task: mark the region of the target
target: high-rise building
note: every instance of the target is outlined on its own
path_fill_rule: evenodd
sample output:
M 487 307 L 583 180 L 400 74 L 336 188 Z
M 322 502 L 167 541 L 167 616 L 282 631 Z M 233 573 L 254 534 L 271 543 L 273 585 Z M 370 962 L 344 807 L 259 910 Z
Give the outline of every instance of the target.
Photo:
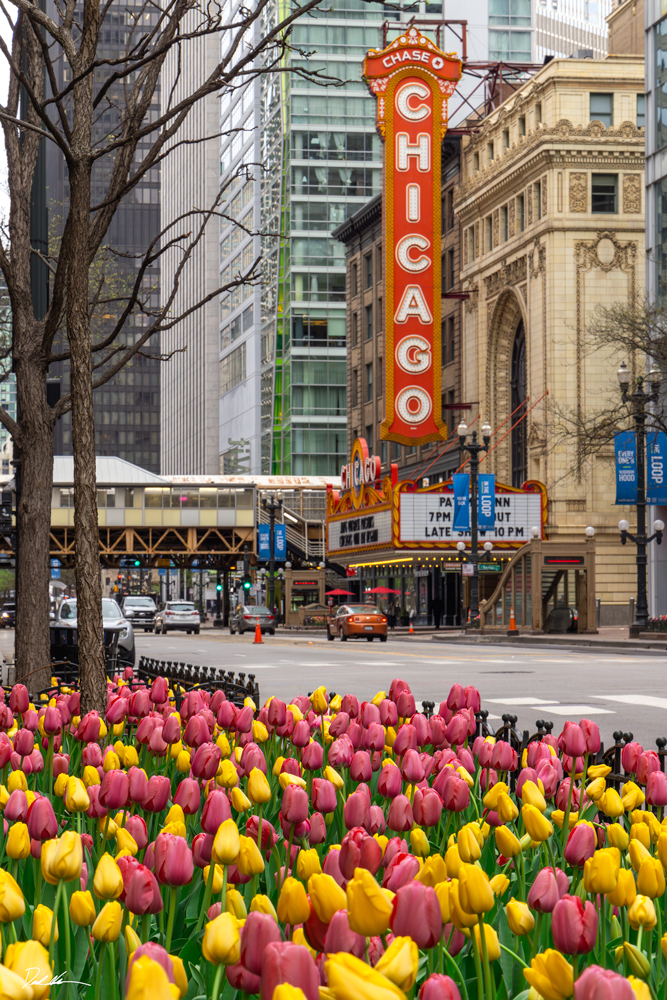
M 534 0 L 535 58 L 537 62 L 542 62 L 546 56 L 563 57 L 587 57 L 601 59 L 609 52 L 607 17 L 612 10 L 612 0 Z M 492 4 L 499 0 L 488 0 Z
M 161 370 L 159 337 L 154 337 L 128 365 L 94 393 L 96 451 L 98 455 L 117 456 L 154 472 L 160 471 L 160 374 Z M 105 283 L 114 297 L 123 295 L 134 281 L 142 256 L 159 231 L 160 167 L 153 167 L 121 203 L 105 236 L 104 244 L 119 255 L 106 254 Z M 113 4 L 106 8 L 97 57 L 111 61 L 124 58 L 131 31 L 133 39 L 153 29 L 160 15 L 158 11 L 149 11 L 137 0 Z M 64 225 L 69 199 L 69 184 L 64 160 L 52 142 L 46 146 L 46 198 L 49 214 L 49 241 L 51 253 L 55 250 Z M 124 89 L 122 81 L 109 91 L 109 104 L 101 109 L 93 128 L 94 141 L 104 142 L 121 111 Z M 92 205 L 102 201 L 112 163 L 110 157 L 102 157 L 93 169 Z M 55 425 L 55 454 L 72 455 L 71 416 L 69 412 Z M 159 302 L 160 267 L 150 267 L 142 281 L 149 308 L 156 308 Z M 117 343 L 129 345 L 150 321 L 149 316 L 136 312 L 127 321 Z M 113 319 L 111 307 L 108 313 L 99 310 L 95 313 L 93 334 L 94 340 L 108 330 Z M 63 394 L 69 391 L 69 366 L 66 362 L 51 365 L 50 377 L 60 377 Z M 58 85 L 67 86 L 70 71 L 62 58 L 54 62 Z M 152 140 L 148 137 L 138 143 L 137 159 L 141 158 L 150 147 Z M 160 98 L 157 93 L 149 114 L 156 116 Z

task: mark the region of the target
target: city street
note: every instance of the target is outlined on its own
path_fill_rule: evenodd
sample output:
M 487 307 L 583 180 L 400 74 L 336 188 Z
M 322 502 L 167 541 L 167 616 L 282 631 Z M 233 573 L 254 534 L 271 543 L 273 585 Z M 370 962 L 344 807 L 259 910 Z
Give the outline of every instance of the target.
M 226 632 L 203 630 L 198 637 L 174 632 L 166 636 L 136 635 L 137 654 L 257 674 L 262 699 L 274 694 L 287 700 L 299 693 L 308 693 L 321 684 L 342 694 L 348 691 L 370 699 L 380 689 L 387 689 L 395 676 L 409 681 L 416 698 L 441 702 L 454 682 L 477 685 L 494 727 L 506 711 L 518 715 L 518 727 L 534 730 L 537 718 L 553 720 L 555 731 L 559 731 L 566 719 L 592 718 L 599 724 L 606 745 L 611 742 L 614 730 L 630 731 L 647 746 L 654 746 L 655 738 L 667 734 L 667 693 L 664 686 L 665 656 L 634 651 L 619 654 L 558 647 L 527 647 L 459 645 L 448 648 L 425 637 L 390 638 L 386 644 L 349 641 L 346 645 L 328 642 L 323 635 L 287 634 L 264 637 L 263 645 L 254 645 L 252 634 L 233 638 Z

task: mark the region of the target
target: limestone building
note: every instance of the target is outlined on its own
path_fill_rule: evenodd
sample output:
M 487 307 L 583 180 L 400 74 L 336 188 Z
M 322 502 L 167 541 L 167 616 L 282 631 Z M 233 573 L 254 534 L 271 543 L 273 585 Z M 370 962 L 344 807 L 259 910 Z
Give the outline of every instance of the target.
M 634 508 L 614 506 L 614 466 L 611 446 L 591 458 L 583 457 L 575 432 L 565 438 L 556 433 L 558 410 L 577 418 L 619 396 L 616 373 L 621 357 L 586 348 L 586 327 L 596 304 L 630 299 L 644 292 L 644 59 L 638 55 L 600 59 L 557 59 L 544 66 L 520 91 L 489 116 L 464 150 L 464 177 L 454 206 L 463 232 L 462 287 L 470 292 L 463 316 L 462 397 L 477 403 L 467 421 L 478 415 L 500 430 L 493 438 L 494 447 L 483 464 L 501 482 L 516 486 L 529 479 L 541 480 L 548 488 L 548 536 L 553 539 L 582 539 L 588 524 L 597 530 L 597 595 L 602 605 L 601 623 L 627 622 L 627 601 L 636 592 L 635 546 L 621 547 L 617 525 L 620 516 L 634 522 Z

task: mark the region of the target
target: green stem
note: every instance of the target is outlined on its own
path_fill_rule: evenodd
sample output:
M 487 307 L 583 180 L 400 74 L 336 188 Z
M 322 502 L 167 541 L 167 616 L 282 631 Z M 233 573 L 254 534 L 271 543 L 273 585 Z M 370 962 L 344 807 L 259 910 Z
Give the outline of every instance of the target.
M 572 770 L 570 776 L 570 784 L 567 803 L 563 821 L 561 844 L 561 856 L 563 858 L 569 832 L 569 819 L 571 808 L 571 804 L 575 778 L 576 768 L 576 757 L 572 757 Z
M 471 944 L 473 952 L 475 968 L 478 986 L 478 1000 L 483 1000 L 484 994 L 484 984 L 479 951 L 474 933 L 471 933 Z M 488 998 L 488 1000 L 492 1000 L 492 998 Z
M 602 894 L 601 899 L 601 963 L 603 968 L 607 968 L 606 963 L 607 958 L 606 951 L 607 951 L 606 944 L 606 910 L 607 902 L 606 897 Z
M 263 857 L 262 844 L 262 836 L 263 814 L 263 803 L 259 803 L 257 812 L 258 818 L 258 835 L 257 844 L 259 852 Z
M 483 959 L 484 975 L 488 1000 L 493 1000 L 495 994 L 493 990 L 490 964 L 489 961 L 483 916 L 479 915 L 479 928 L 481 943 L 481 947 Z
M 212 992 L 211 996 L 212 1000 L 218 1000 L 220 990 L 220 986 L 223 972 L 225 968 L 223 964 L 219 964 L 216 969 Z
M 67 892 L 64 888 L 64 883 L 60 883 L 63 884 L 62 901 L 65 943 L 66 965 L 67 970 L 71 970 L 71 952 L 70 929 L 70 918 L 69 914 Z M 68 982 L 65 987 L 65 1000 L 68 1000 L 70 993 L 70 986 L 72 985 Z M 56 910 L 54 907 L 54 923 L 56 918 Z
M 109 823 L 110 821 L 110 813 L 108 810 L 106 818 L 102 843 L 99 855 L 99 859 L 104 855 L 107 841 Z
M 213 885 L 215 869 L 215 865 L 212 859 L 209 865 L 209 870 L 205 889 L 204 900 L 199 916 L 195 932 L 196 934 L 200 931 L 209 908 Z
M 539 912 L 537 918 L 534 937 L 533 941 L 533 945 L 531 951 L 531 962 L 534 957 L 537 951 L 539 945 L 539 941 L 542 921 L 543 917 L 543 913 Z
M 514 951 L 513 951 L 501 943 L 500 948 L 507 953 L 517 961 L 525 968 L 529 968 L 528 964 Z
M 150 932 L 151 914 L 146 914 L 142 916 L 142 930 L 141 939 L 144 944 L 148 942 Z
M 97 972 L 95 985 L 94 1000 L 99 1000 L 99 996 L 101 979 L 102 968 L 106 954 L 106 945 L 104 942 L 101 946 L 97 969 Z
M 228 868 L 227 864 L 223 864 L 223 884 L 221 894 L 221 912 L 225 912 L 226 902 L 227 883 L 228 875 Z
M 112 1000 L 116 1000 L 117 996 L 117 977 L 114 956 L 114 951 L 115 951 L 113 942 L 109 942 L 107 954 L 109 959 L 110 982 L 111 994 Z
M 169 893 L 169 912 L 166 937 L 166 949 L 169 953 L 171 944 L 175 914 L 177 906 L 177 900 L 178 888 L 171 886 Z
M 55 933 L 59 904 L 63 886 L 63 880 L 59 879 L 58 886 L 56 891 L 51 928 L 49 950 L 49 962 L 52 967 L 53 964 L 53 954 L 55 938 Z

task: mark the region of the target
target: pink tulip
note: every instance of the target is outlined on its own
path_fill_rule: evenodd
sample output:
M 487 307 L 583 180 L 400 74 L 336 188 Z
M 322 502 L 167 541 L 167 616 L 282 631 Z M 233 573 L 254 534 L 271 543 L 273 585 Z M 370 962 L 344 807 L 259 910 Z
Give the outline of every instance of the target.
M 170 715 L 165 721 L 162 730 L 162 736 L 165 742 L 170 745 L 178 742 L 181 736 L 181 729 L 179 720 L 174 715 Z
M 434 889 L 416 881 L 410 881 L 398 888 L 392 904 L 391 929 L 396 936 L 410 936 L 416 943 L 420 949 L 431 949 L 439 942 L 442 935 L 442 919 L 439 901 Z
M 170 983 L 174 984 L 173 964 L 169 955 L 165 949 L 155 942 L 147 942 L 149 943 L 139 945 L 131 955 L 128 962 L 128 967 L 125 985 L 126 992 L 129 992 L 129 987 L 132 967 L 136 961 L 144 955 L 162 967 Z
M 407 723 L 399 727 L 393 747 L 394 752 L 397 757 L 402 757 L 408 749 L 417 750 L 417 736 L 415 728 L 411 724 Z
M 583 868 L 585 861 L 594 855 L 596 848 L 596 836 L 594 830 L 586 824 L 581 824 L 574 827 L 569 833 L 564 853 L 564 858 L 572 867 Z
M 595 722 L 587 719 L 582 719 L 579 724 L 585 738 L 586 744 L 586 752 L 590 754 L 597 754 L 600 749 L 601 743 L 599 728 Z
M 261 837 L 261 851 L 270 851 L 278 841 L 278 835 L 275 831 L 273 825 L 265 819 L 263 819 Z M 259 821 L 257 815 L 252 815 L 247 819 L 245 834 L 258 844 L 259 828 Z
M 434 973 L 425 981 L 421 988 L 419 995 L 419 1000 L 461 1000 L 458 987 L 452 978 L 448 976 Z
M 260 978 L 249 972 L 240 962 L 232 966 L 227 966 L 226 971 L 227 979 L 232 989 L 238 991 L 240 995 L 246 994 L 251 995 L 260 993 Z M 214 919 L 210 915 L 209 909 L 209 919 Z M 220 903 L 214 905 L 220 906 Z
M 9 698 L 9 704 L 12 712 L 21 714 L 26 712 L 29 708 L 30 701 L 29 694 L 25 685 L 19 683 L 13 686 Z
M 294 825 L 301 823 L 307 819 L 309 810 L 309 802 L 308 795 L 305 790 L 295 785 L 288 785 L 284 791 L 282 800 L 281 813 L 285 822 Z
M 101 724 L 101 720 L 97 712 L 91 711 L 82 717 L 76 732 L 76 739 L 82 742 L 87 743 L 96 742 L 99 738 Z
M 646 801 L 649 806 L 663 806 L 667 805 L 667 775 L 661 771 L 655 771 L 649 774 L 646 785 Z
M 156 727 L 151 734 L 148 745 L 153 754 L 160 757 L 164 757 L 168 750 L 168 745 L 163 738 L 162 733 L 162 727 Z
M 629 742 L 622 748 L 621 755 L 621 760 L 624 770 L 629 773 L 635 773 L 639 758 L 643 752 L 643 747 L 638 742 Z
M 221 728 L 229 730 L 234 726 L 238 710 L 234 704 L 229 701 L 225 701 L 220 706 L 217 713 L 217 720 L 218 724 Z M 271 716 L 271 712 L 269 708 L 269 719 Z
M 400 888 L 413 880 L 419 871 L 419 864 L 418 859 L 409 853 L 400 852 L 395 854 L 391 861 L 387 865 L 386 855 L 384 861 L 384 870 L 383 887 L 395 892 Z
M 214 839 L 214 835 L 210 834 L 200 833 L 195 835 L 192 842 L 193 861 L 195 866 L 201 869 L 205 868 L 211 862 Z
M 124 697 L 114 697 L 108 701 L 105 716 L 106 720 L 109 725 L 115 725 L 125 720 L 128 712 L 128 703 Z
M 85 746 L 82 753 L 82 763 L 84 767 L 87 766 L 98 767 L 102 765 L 103 760 L 101 748 L 97 743 L 90 743 Z
M 129 712 L 131 716 L 137 719 L 142 719 L 150 713 L 151 709 L 151 705 L 149 693 L 145 688 L 142 688 L 132 694 L 129 701 Z
M 200 804 L 200 791 L 198 783 L 194 779 L 184 778 L 179 784 L 173 797 L 173 802 L 181 806 L 185 815 L 193 815 L 198 812 Z
M 415 701 L 414 696 L 411 691 L 407 690 L 400 693 L 396 699 L 396 705 L 399 718 L 411 718 L 415 713 Z
M 231 807 L 227 795 L 220 789 L 216 789 L 211 791 L 205 801 L 202 809 L 201 822 L 201 829 L 207 834 L 215 836 L 220 825 L 227 820 L 231 818 Z
M 46 708 L 43 719 L 43 725 L 44 731 L 47 736 L 52 736 L 60 733 L 62 729 L 62 718 L 60 713 L 56 707 L 50 706 Z
M 452 812 L 463 812 L 469 805 L 470 794 L 468 786 L 461 776 L 450 768 L 446 768 L 437 776 L 433 786 L 434 790 L 440 795 L 445 809 Z
M 132 877 L 125 895 L 125 904 L 128 911 L 137 915 L 155 914 L 160 912 L 163 908 L 162 899 L 158 883 L 153 872 L 143 865 L 139 865 Z
M 389 764 L 382 768 L 378 780 L 377 791 L 383 798 L 392 799 L 401 794 L 402 788 L 402 781 L 400 769 L 393 764 Z
M 326 779 L 322 778 L 314 778 L 312 783 L 311 794 L 313 809 L 322 814 L 333 813 L 336 807 L 336 791 L 334 785 Z
M 370 821 L 370 805 L 367 797 L 360 791 L 356 791 L 349 796 L 344 805 L 344 819 L 345 825 L 348 830 L 360 826 L 366 828 Z
M 4 811 L 4 815 L 5 819 L 12 823 L 18 821 L 25 822 L 27 818 L 28 808 L 28 804 L 26 795 L 24 791 L 20 789 L 15 789 L 9 796 Z
M 287 983 L 302 990 L 307 1000 L 319 1000 L 319 975 L 316 965 L 307 949 L 291 942 L 279 942 L 271 941 L 264 950 L 261 959 L 261 1000 L 272 1000 L 276 987 L 282 983 Z
M 34 738 L 33 733 L 29 730 L 24 728 L 18 730 L 14 737 L 14 747 L 17 754 L 21 757 L 26 757 L 30 755 L 34 748 Z
M 424 768 L 421 760 L 416 750 L 407 750 L 401 761 L 401 767 L 400 767 L 402 779 L 411 784 L 417 784 L 424 779 Z
M 309 821 L 310 825 L 310 832 L 308 836 L 309 843 L 313 846 L 326 842 L 327 837 L 327 829 L 326 822 L 323 815 L 318 812 L 313 812 L 310 817 Z
M 359 721 L 363 728 L 367 728 L 373 723 L 381 723 L 380 708 L 373 703 L 365 701 L 361 704 Z
M 159 676 L 152 683 L 150 691 L 150 700 L 155 704 L 161 704 L 167 701 L 169 696 L 169 688 L 168 683 L 165 677 Z
M 353 781 L 357 782 L 367 782 L 371 780 L 372 772 L 371 758 L 367 751 L 363 750 L 359 750 L 354 755 L 350 764 L 350 775 Z
M 332 917 L 327 930 L 324 942 L 324 951 L 329 954 L 343 952 L 352 954 L 359 958 L 363 958 L 366 947 L 366 939 L 350 929 L 347 910 L 343 909 L 337 911 Z
M 587 751 L 586 738 L 580 726 L 570 721 L 566 721 L 559 741 L 564 753 L 573 758 L 582 757 Z
M 321 769 L 323 765 L 323 747 L 320 743 L 313 741 L 303 748 L 301 762 L 304 769 L 311 771 L 317 771 Z
M 372 723 L 365 732 L 362 741 L 364 749 L 380 752 L 384 750 L 386 739 L 385 731 L 383 727 L 380 723 Z
M 199 715 L 195 715 L 188 721 L 183 734 L 183 739 L 187 746 L 191 748 L 199 748 L 204 744 L 210 742 L 211 735 L 206 721 Z
M 146 796 L 142 804 L 144 809 L 156 814 L 164 810 L 166 806 L 170 795 L 171 789 L 170 781 L 166 776 L 160 775 L 153 775 L 149 778 L 146 790 Z
M 441 817 L 443 806 L 442 800 L 436 791 L 430 788 L 426 788 L 422 792 L 419 788 L 415 790 L 413 801 L 413 810 L 415 822 L 420 826 L 430 828 L 438 825 Z
M 596 965 L 591 965 L 584 969 L 574 984 L 574 1000 L 635 1000 L 635 995 L 629 980 L 623 976 L 611 970 L 602 968 Z
M 551 928 L 555 946 L 561 952 L 568 955 L 583 954 L 589 952 L 594 948 L 597 936 L 598 922 L 597 912 L 592 902 L 583 903 L 579 897 L 565 894 L 556 904 L 552 912 Z
M 129 793 L 129 777 L 125 772 L 119 769 L 116 769 L 105 772 L 100 789 L 99 798 L 99 803 L 107 809 L 115 810 L 124 807 L 128 801 Z
M 527 900 L 529 906 L 540 913 L 552 912 L 560 897 L 557 879 L 552 868 L 543 868 L 537 875 L 530 889 Z
M 242 733 L 250 732 L 252 728 L 252 724 L 254 720 L 252 707 L 246 706 L 237 713 L 234 725 L 237 732 Z
M 241 947 L 240 958 L 241 964 L 253 974 L 259 976 L 262 970 L 262 956 L 265 949 L 271 942 L 278 942 L 282 940 L 280 929 L 272 916 L 258 912 L 250 912 L 247 917 L 241 932 Z
M 387 698 L 381 701 L 379 706 L 380 717 L 380 721 L 383 726 L 392 727 L 396 727 L 398 720 L 398 713 L 394 702 Z
M 131 835 L 137 844 L 139 850 L 145 849 L 147 845 L 147 829 L 145 820 L 140 816 L 135 815 L 126 817 L 125 828 Z
M 142 805 L 146 798 L 148 789 L 148 780 L 144 770 L 134 766 L 127 771 L 128 781 L 128 798 L 131 803 L 135 804 Z
M 199 746 L 194 755 L 191 765 L 192 773 L 196 777 L 206 781 L 211 779 L 216 775 L 221 759 L 221 752 L 218 746 L 212 743 L 208 742 Z
M 192 879 L 194 867 L 192 852 L 184 838 L 161 832 L 155 840 L 155 873 L 159 882 L 175 887 L 188 884 Z
M 335 738 L 346 733 L 350 723 L 350 716 L 345 712 L 341 711 L 332 719 L 329 730 L 330 735 Z
M 98 819 L 107 815 L 107 809 L 99 803 L 99 799 L 100 785 L 91 785 L 87 790 L 90 801 L 90 805 L 86 811 L 86 815 L 90 818 Z
M 638 783 L 644 785 L 647 783 L 649 775 L 653 773 L 661 770 L 660 760 L 656 751 L 645 751 L 638 757 L 636 768 L 636 779 Z
M 331 766 L 338 768 L 345 767 L 349 767 L 354 753 L 354 748 L 346 733 L 344 736 L 334 741 L 329 748 L 328 757 L 328 761 Z
M 499 741 L 492 747 L 491 758 L 491 766 L 498 771 L 512 771 L 516 769 L 517 765 L 517 753 L 507 741 Z
M 339 865 L 342 875 L 348 880 L 352 878 L 356 868 L 366 869 L 374 875 L 382 865 L 382 850 L 379 843 L 361 827 L 355 827 L 348 832 L 342 840 L 339 858 Z

